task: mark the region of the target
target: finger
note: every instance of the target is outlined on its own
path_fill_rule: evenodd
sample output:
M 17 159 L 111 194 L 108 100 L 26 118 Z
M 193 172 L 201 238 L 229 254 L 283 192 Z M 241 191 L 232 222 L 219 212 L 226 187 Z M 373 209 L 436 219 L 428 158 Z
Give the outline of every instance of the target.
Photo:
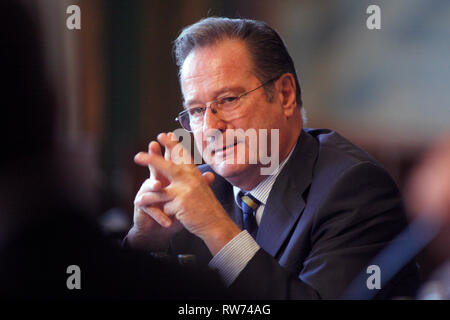
M 149 145 L 148 152 L 149 154 L 153 154 L 162 156 L 162 152 L 161 147 L 159 143 L 155 141 L 151 141 Z M 154 177 L 159 180 L 158 173 L 155 169 L 150 166 L 148 166 L 148 167 L 150 171 L 150 176 Z
M 190 153 L 178 140 L 174 132 L 170 132 L 167 134 L 162 134 L 158 136 L 158 140 L 165 148 L 165 159 L 170 160 L 176 164 L 193 164 L 194 162 L 192 157 Z
M 162 153 L 160 144 L 156 141 L 151 141 L 149 144 L 148 151 L 149 153 L 156 154 L 162 156 Z
M 169 196 L 168 192 L 164 191 L 162 192 L 143 192 L 135 201 L 135 206 L 140 207 L 149 206 L 154 205 L 172 200 L 172 197 Z
M 151 191 L 155 192 L 163 190 L 162 189 L 162 185 L 161 181 L 157 180 L 153 179 L 155 178 L 151 178 L 146 180 L 145 181 L 142 185 L 138 193 L 138 195 L 139 197 L 142 193 Z
M 171 160 L 171 154 L 174 147 L 179 143 L 174 134 L 175 133 L 170 132 L 168 133 L 163 133 L 159 134 L 157 138 L 160 143 L 165 147 L 165 151 L 164 158 L 167 160 Z
M 166 178 L 171 179 L 177 172 L 177 166 L 171 162 L 166 160 L 161 156 L 144 152 L 140 152 L 135 156 L 134 161 L 138 164 L 144 166 L 150 165 Z
M 134 162 L 139 165 L 144 166 L 148 166 L 150 165 L 149 158 L 149 153 L 145 152 L 140 152 L 136 154 L 134 158 Z
M 206 172 L 202 174 L 205 180 L 208 184 L 209 185 L 211 185 L 213 182 L 215 178 L 214 174 L 211 172 Z
M 172 221 L 160 208 L 151 206 L 146 206 L 148 207 L 141 207 L 141 210 L 152 218 L 159 224 L 162 226 L 167 228 L 171 226 L 172 222 Z

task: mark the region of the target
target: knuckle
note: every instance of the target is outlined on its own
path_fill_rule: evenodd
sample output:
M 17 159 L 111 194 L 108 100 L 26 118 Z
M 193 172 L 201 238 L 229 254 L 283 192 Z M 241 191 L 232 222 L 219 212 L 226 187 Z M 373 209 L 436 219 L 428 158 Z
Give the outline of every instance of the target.
M 179 176 L 183 171 L 181 165 L 173 165 L 175 164 L 171 165 L 172 173 L 173 171 L 174 175 Z
M 147 191 L 147 193 L 143 193 L 138 201 L 138 205 L 141 206 L 143 206 L 150 202 L 151 202 L 151 193 L 150 195 Z
M 137 194 L 138 194 L 142 193 L 149 184 L 150 183 L 150 179 L 146 179 L 142 184 Z
M 137 206 L 140 204 L 142 197 L 143 196 L 139 193 L 138 193 L 135 198 L 134 201 L 134 205 Z
M 191 180 L 192 181 L 191 184 L 191 189 L 193 189 L 192 191 L 198 190 L 202 185 L 202 183 L 203 181 L 198 178 L 199 177 L 193 176 Z
M 152 185 L 155 180 L 154 177 L 153 177 L 146 179 L 142 185 L 142 188 L 147 188 Z

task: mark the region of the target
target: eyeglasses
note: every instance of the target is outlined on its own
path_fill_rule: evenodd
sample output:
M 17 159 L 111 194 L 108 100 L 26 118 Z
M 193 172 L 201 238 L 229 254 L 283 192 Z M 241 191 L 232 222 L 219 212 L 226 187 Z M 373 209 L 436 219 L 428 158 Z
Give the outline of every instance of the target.
M 183 128 L 189 132 L 196 130 L 202 126 L 204 118 L 207 108 L 211 108 L 211 112 L 219 117 L 221 120 L 228 121 L 238 118 L 242 115 L 242 110 L 239 103 L 241 98 L 263 87 L 269 83 L 278 79 L 280 75 L 263 83 L 258 87 L 243 93 L 237 96 L 230 96 L 222 97 L 199 106 L 191 107 L 179 113 L 175 120 L 179 122 Z

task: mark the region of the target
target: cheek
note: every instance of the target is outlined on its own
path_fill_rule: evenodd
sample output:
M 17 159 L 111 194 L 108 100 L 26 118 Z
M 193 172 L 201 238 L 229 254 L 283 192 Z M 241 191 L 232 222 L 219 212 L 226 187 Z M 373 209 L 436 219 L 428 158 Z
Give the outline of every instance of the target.
M 246 121 L 241 121 L 239 127 L 245 130 L 248 129 L 264 129 L 279 128 L 281 125 L 279 114 L 272 112 L 268 111 L 268 112 L 255 113 L 248 117 L 246 117 Z
M 248 123 L 249 127 L 258 128 L 264 128 L 268 129 L 273 128 L 278 128 L 282 126 L 284 117 L 282 107 L 275 103 L 271 103 L 265 102 L 267 103 L 262 103 L 257 106 L 256 110 L 248 116 Z
M 194 134 L 194 141 L 196 146 L 199 151 L 203 149 L 205 147 L 205 143 L 203 141 L 203 136 L 201 132 L 197 132 L 195 133 Z

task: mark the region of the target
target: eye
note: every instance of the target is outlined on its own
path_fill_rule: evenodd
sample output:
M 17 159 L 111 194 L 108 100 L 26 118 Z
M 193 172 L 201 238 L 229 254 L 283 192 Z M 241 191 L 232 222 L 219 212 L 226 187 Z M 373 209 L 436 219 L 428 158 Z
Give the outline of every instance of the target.
M 190 117 L 198 117 L 203 115 L 205 111 L 206 108 L 204 107 L 193 107 L 188 109 L 188 114 L 189 112 Z
M 217 101 L 218 105 L 221 106 L 225 107 L 231 105 L 232 105 L 236 102 L 238 98 L 233 96 L 229 96 L 231 97 L 226 97 L 222 98 Z

